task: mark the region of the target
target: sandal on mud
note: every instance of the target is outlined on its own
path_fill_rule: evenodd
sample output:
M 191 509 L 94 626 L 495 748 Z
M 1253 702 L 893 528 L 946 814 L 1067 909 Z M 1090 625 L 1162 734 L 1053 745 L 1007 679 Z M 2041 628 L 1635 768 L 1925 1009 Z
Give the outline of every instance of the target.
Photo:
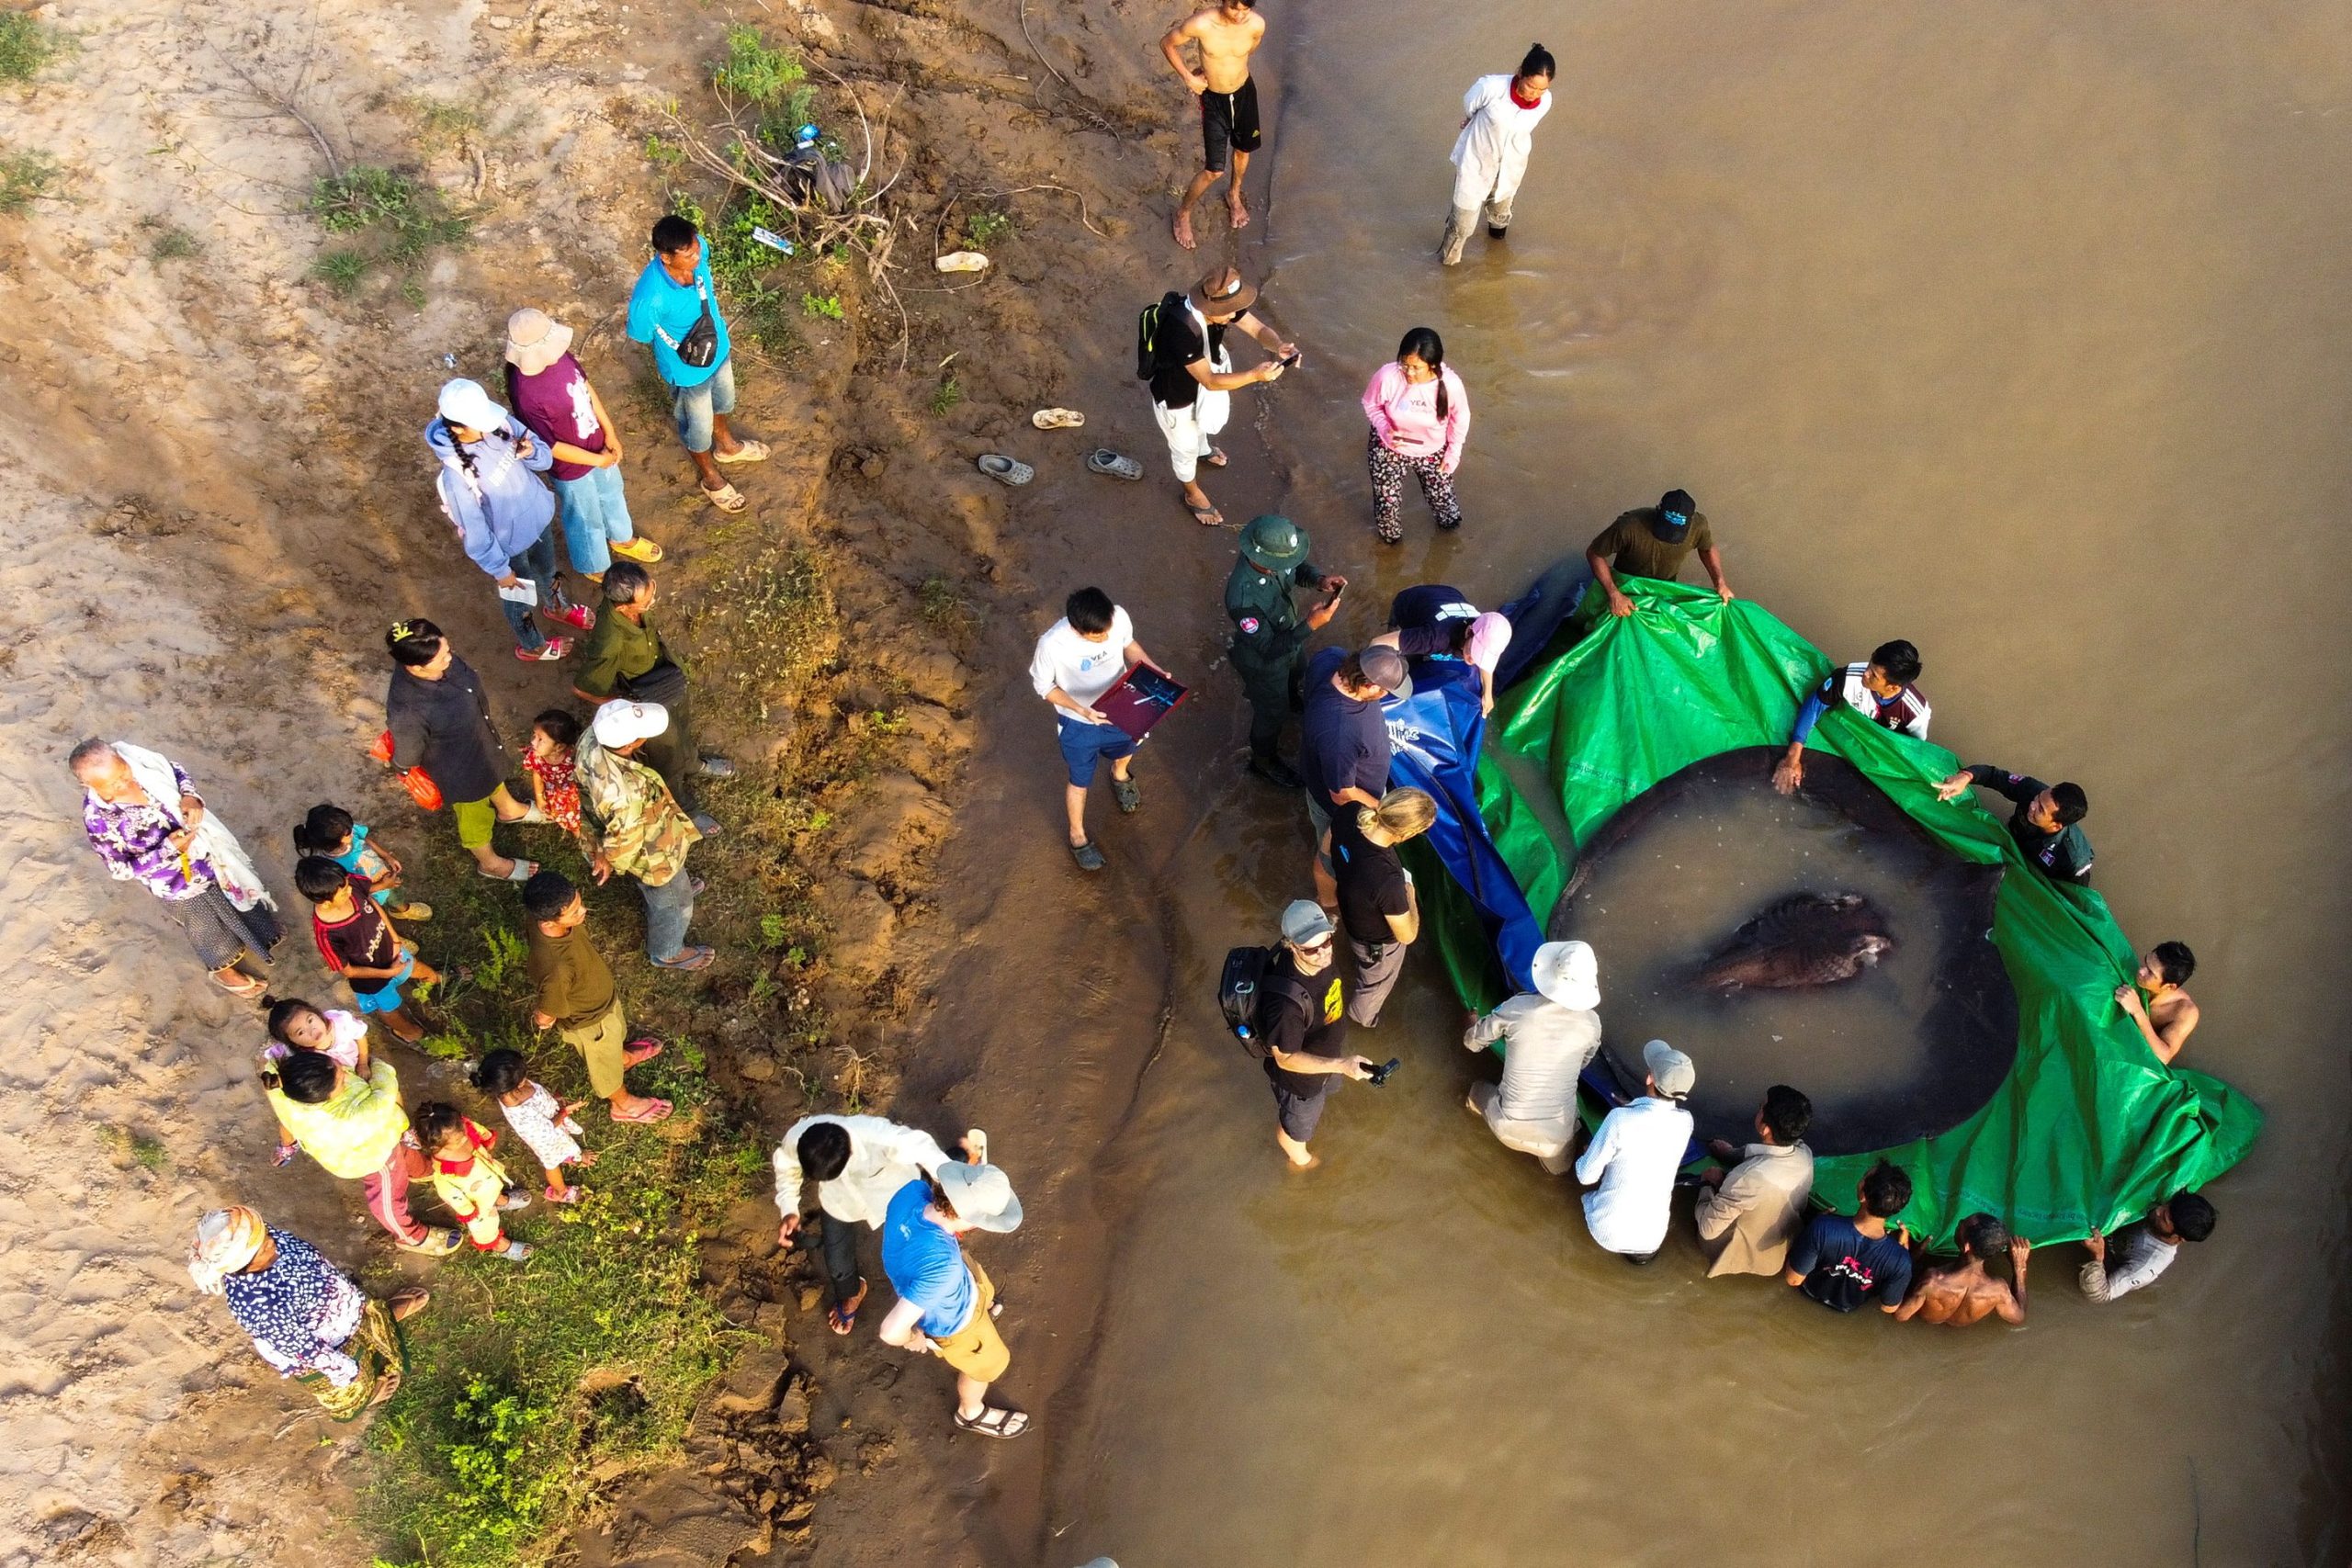
M 722 464 L 745 464 L 760 462 L 767 459 L 771 454 L 770 447 L 763 441 L 746 440 L 741 442 L 737 450 L 731 454 L 714 450 L 711 455 L 716 462 Z
M 715 950 L 708 945 L 697 945 L 683 948 L 677 956 L 670 960 L 649 959 L 653 966 L 660 969 L 680 971 L 697 971 L 709 967 L 715 959 Z
M 724 513 L 732 514 L 739 513 L 746 509 L 748 502 L 731 483 L 724 483 L 715 490 L 706 488 L 701 491 L 707 500 Z
M 1122 778 L 1114 775 L 1111 780 L 1111 791 L 1118 809 L 1124 814 L 1132 814 L 1139 808 L 1141 798 L 1139 787 L 1132 778 Z
M 1145 475 L 1140 462 L 1106 448 L 1097 448 L 1089 454 L 1084 461 L 1091 472 L 1125 480 L 1140 480 Z
M 1007 456 L 989 453 L 977 458 L 977 465 L 981 472 L 1009 486 L 1024 486 L 1034 479 L 1034 468 Z
M 616 558 L 642 564 L 655 564 L 664 559 L 664 552 L 659 544 L 642 536 L 633 536 L 629 539 L 609 543 L 609 553 Z
M 610 1119 L 616 1123 L 643 1125 L 657 1123 L 669 1118 L 674 1110 L 673 1104 L 665 1100 L 647 1099 L 639 1109 L 628 1111 L 613 1111 Z
M 233 984 L 214 975 L 215 982 L 230 994 L 242 999 L 257 999 L 267 992 L 267 984 L 262 979 L 238 972 L 238 983 Z
M 1099 872 L 1104 868 L 1106 862 L 1100 850 L 1090 840 L 1069 846 L 1070 852 L 1079 868 L 1089 873 Z
M 1185 501 L 1185 507 L 1203 526 L 1220 527 L 1225 522 L 1220 512 L 1213 505 L 1197 505 Z
M 996 1438 L 1010 1438 L 1022 1435 L 1029 1427 L 1029 1418 L 1024 1413 L 996 1407 L 985 1407 L 978 1416 L 967 1418 L 959 1411 L 955 1416 L 955 1425 L 960 1429 Z
M 548 639 L 536 650 L 518 646 L 514 649 L 514 656 L 520 660 L 531 662 L 548 662 L 560 660 L 569 654 L 571 645 L 571 638 L 559 637 Z
M 1229 457 L 1223 449 L 1213 446 L 1209 452 L 1199 459 L 1204 465 L 1217 468 L 1226 468 L 1230 462 Z
M 428 903 L 418 901 L 412 901 L 386 907 L 384 912 L 388 918 L 413 922 L 425 922 L 433 919 L 433 907 Z
M 626 1066 L 635 1066 L 660 1055 L 664 1048 L 662 1043 L 647 1037 L 629 1041 L 625 1050 L 624 1062 Z
M 869 1284 L 864 1277 L 860 1277 L 855 1294 L 849 1300 L 828 1309 L 828 1322 L 835 1335 L 847 1336 L 854 1332 L 858 1313 L 868 1293 Z
M 463 1232 L 453 1227 L 429 1230 L 425 1240 L 416 1243 L 401 1242 L 397 1244 L 401 1250 L 430 1257 L 447 1256 L 456 1251 L 464 1239 Z
M 478 867 L 478 874 L 489 879 L 520 884 L 526 881 L 539 870 L 538 863 L 517 857 L 512 861 L 510 873 L 501 875 Z
M 1083 412 L 1065 408 L 1055 407 L 1039 410 L 1033 413 L 1032 422 L 1035 428 L 1047 430 L 1082 427 L 1086 417 Z
M 569 604 L 548 612 L 552 618 L 582 632 L 593 630 L 595 624 L 595 613 L 588 607 L 576 604 Z

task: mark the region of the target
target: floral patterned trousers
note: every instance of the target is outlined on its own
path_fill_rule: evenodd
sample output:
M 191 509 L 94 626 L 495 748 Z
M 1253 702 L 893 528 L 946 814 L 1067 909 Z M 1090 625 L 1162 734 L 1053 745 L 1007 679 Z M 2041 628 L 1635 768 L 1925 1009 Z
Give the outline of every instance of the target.
M 1442 453 L 1423 457 L 1405 456 L 1387 449 L 1374 433 L 1368 435 L 1368 457 L 1374 499 L 1374 525 L 1378 536 L 1385 543 L 1401 543 L 1403 532 L 1398 513 L 1407 475 L 1417 476 L 1439 529 L 1451 531 L 1462 525 L 1462 512 L 1452 479 L 1444 470 Z

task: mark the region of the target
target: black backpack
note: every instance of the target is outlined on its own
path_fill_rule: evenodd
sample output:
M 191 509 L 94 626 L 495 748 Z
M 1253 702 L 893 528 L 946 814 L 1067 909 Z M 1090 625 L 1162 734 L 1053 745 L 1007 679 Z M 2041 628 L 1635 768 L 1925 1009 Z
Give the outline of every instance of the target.
M 1235 947 L 1228 952 L 1219 982 L 1218 1003 L 1227 1023 L 1251 1059 L 1263 1060 L 1269 1054 L 1261 1025 L 1263 1008 L 1272 995 L 1286 995 L 1304 1008 L 1306 1002 L 1294 977 L 1277 976 L 1274 973 L 1283 953 L 1280 945 Z
M 1186 323 L 1187 296 L 1180 291 L 1170 291 L 1159 301 L 1143 308 L 1138 313 L 1136 348 L 1137 379 L 1149 380 L 1159 370 L 1166 368 L 1178 346 L 1188 344 Z

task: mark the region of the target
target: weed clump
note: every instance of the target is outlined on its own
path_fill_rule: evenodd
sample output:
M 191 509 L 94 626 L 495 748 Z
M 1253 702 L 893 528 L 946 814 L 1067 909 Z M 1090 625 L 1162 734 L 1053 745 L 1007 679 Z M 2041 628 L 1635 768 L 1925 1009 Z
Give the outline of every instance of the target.
M 727 52 L 713 72 L 713 86 L 723 95 L 742 98 L 775 116 L 771 128 L 789 135 L 807 119 L 814 106 L 815 89 L 806 82 L 807 71 L 792 51 L 768 47 L 757 28 L 746 26 L 730 27 L 726 39 Z
M 23 83 L 30 80 L 51 61 L 66 51 L 69 39 L 23 9 L 0 12 L 0 82 Z
M 37 200 L 50 196 L 61 172 L 55 162 L 40 152 L 28 151 L 14 152 L 0 152 L 0 215 L 18 215 Z
M 470 231 L 470 220 L 451 210 L 442 195 L 400 172 L 374 165 L 356 165 L 337 175 L 321 177 L 313 186 L 308 209 L 329 234 L 350 237 L 360 243 L 322 257 L 313 273 L 339 293 L 350 294 L 378 264 L 386 264 L 404 271 L 417 267 L 434 250 L 464 244 Z

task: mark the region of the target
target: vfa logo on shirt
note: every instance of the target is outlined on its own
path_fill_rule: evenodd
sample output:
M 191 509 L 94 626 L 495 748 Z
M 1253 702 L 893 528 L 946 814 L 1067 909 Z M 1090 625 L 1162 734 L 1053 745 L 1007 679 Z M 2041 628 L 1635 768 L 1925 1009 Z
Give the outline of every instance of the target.
M 1323 1000 L 1323 1016 L 1322 1022 L 1328 1025 L 1338 1021 L 1341 1015 L 1343 1005 L 1341 983 L 1335 969 Z

